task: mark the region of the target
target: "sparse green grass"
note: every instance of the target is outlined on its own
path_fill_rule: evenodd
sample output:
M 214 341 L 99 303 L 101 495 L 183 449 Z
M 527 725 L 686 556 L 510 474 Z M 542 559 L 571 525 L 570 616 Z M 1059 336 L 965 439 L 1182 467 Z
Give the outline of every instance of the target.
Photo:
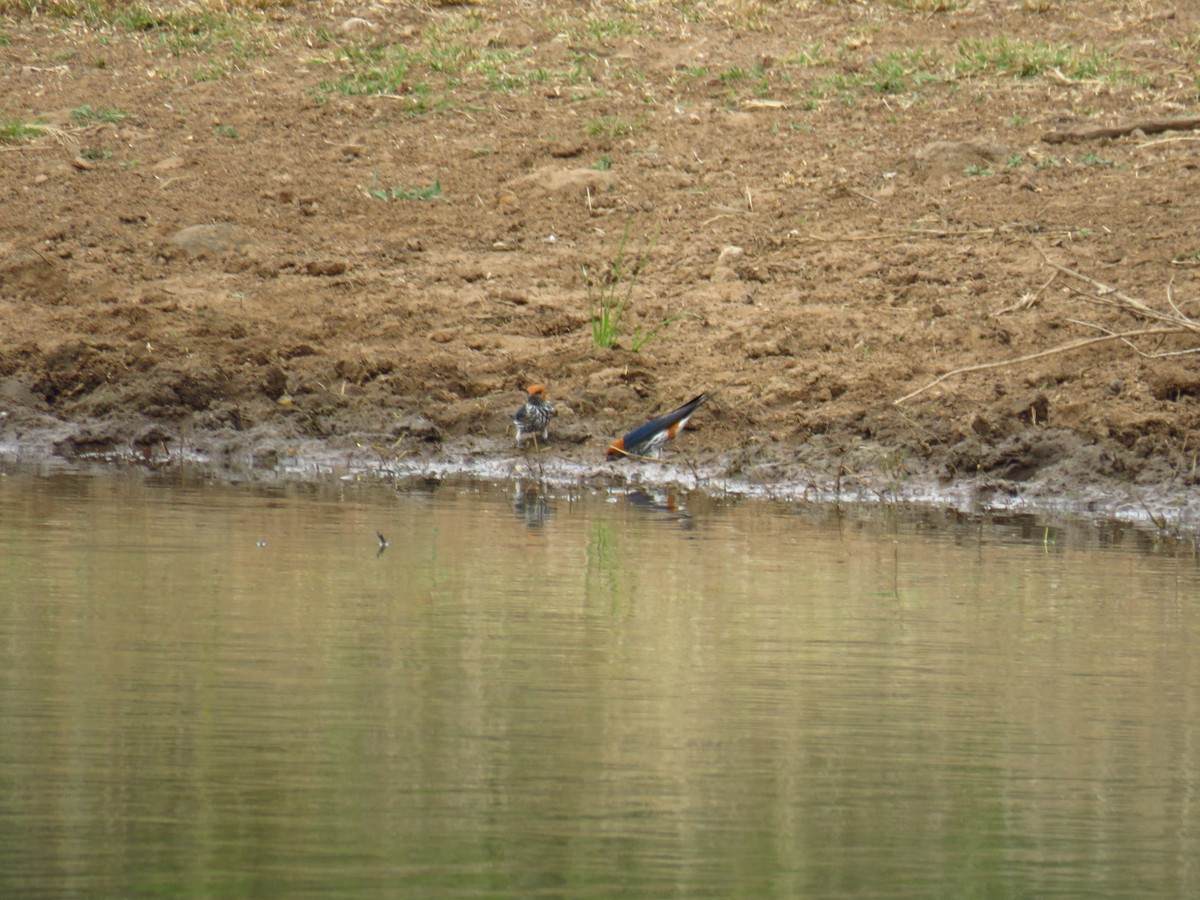
M 90 124 L 99 122 L 114 123 L 120 122 L 128 118 L 128 114 L 122 110 L 109 108 L 93 108 L 86 104 L 71 111 L 70 117 L 73 122 L 82 125 Z
M 532 51 L 472 45 L 461 41 L 457 35 L 461 29 L 452 29 L 447 26 L 428 35 L 425 44 L 420 46 L 347 44 L 338 46 L 331 57 L 316 62 L 345 70 L 335 78 L 321 81 L 316 88 L 318 98 L 336 92 L 348 95 L 387 95 L 410 98 L 414 102 L 409 112 L 427 112 L 452 107 L 454 92 L 461 88 L 498 93 L 513 93 L 525 90 L 531 85 L 553 80 L 556 75 L 534 64 Z
M 253 55 L 264 55 L 270 47 L 251 33 L 260 19 L 259 12 L 271 6 L 288 5 L 295 0 L 217 0 L 188 4 L 125 2 L 121 0 L 0 0 L 0 15 L 22 12 L 52 19 L 80 22 L 94 30 L 105 28 L 142 35 L 177 56 L 192 52 L 210 53 L 230 51 L 234 57 L 244 58 Z M 110 42 L 109 35 L 100 35 L 98 39 L 103 46 Z
M 587 134 L 594 136 L 614 137 L 631 136 L 637 131 L 637 123 L 621 117 L 613 116 L 605 116 L 587 121 L 585 128 Z
M 631 266 L 626 259 L 631 223 L 626 222 L 614 259 L 599 279 L 594 279 L 585 266 L 583 273 L 590 303 L 593 340 L 594 346 L 599 349 L 613 349 L 626 331 L 624 320 L 630 309 L 630 302 L 639 277 L 658 240 L 656 235 Z M 636 326 L 630 336 L 630 349 L 637 353 L 662 330 L 685 315 L 681 313 L 668 318 L 652 328 L 646 329 L 640 325 Z
M 899 94 L 911 91 L 928 82 L 940 80 L 934 72 L 941 57 L 934 51 L 910 50 L 889 53 L 883 57 L 872 62 L 870 72 L 865 78 L 865 83 L 878 92 L 888 94 Z
M 613 260 L 600 278 L 595 280 L 584 266 L 583 273 L 590 302 L 593 340 L 594 346 L 599 349 L 613 349 L 624 332 L 622 321 L 629 307 L 630 299 L 646 260 L 656 241 L 652 241 L 632 266 L 627 265 L 625 257 L 631 226 L 628 221 L 625 226 Z
M 217 64 L 200 65 L 193 73 L 193 79 L 197 82 L 204 82 L 217 81 L 224 77 L 226 73 L 223 67 Z
M 609 39 L 624 37 L 638 33 L 640 29 L 635 18 L 629 17 L 610 16 L 605 18 L 590 18 L 584 21 L 582 29 L 594 39 L 602 42 Z
M 981 40 L 964 40 L 958 44 L 958 58 L 953 67 L 954 75 L 961 77 L 996 74 L 1020 78 L 1033 78 L 1056 72 L 1070 79 L 1079 80 L 1103 78 L 1116 79 L 1126 74 L 1108 52 L 1093 48 L 1075 48 L 1068 45 L 1025 40 L 1018 38 L 1001 37 Z
M 719 80 L 724 84 L 729 85 L 750 78 L 750 71 L 735 65 L 731 65 L 718 75 Z
M 32 123 L 28 123 L 18 119 L 10 118 L 0 118 L 0 143 L 18 143 L 35 138 L 43 134 L 45 130 L 42 126 Z
M 817 43 L 809 47 L 801 48 L 790 53 L 780 61 L 782 66 L 789 67 L 800 67 L 804 68 L 828 65 L 831 61 L 830 57 L 825 53 L 823 44 Z

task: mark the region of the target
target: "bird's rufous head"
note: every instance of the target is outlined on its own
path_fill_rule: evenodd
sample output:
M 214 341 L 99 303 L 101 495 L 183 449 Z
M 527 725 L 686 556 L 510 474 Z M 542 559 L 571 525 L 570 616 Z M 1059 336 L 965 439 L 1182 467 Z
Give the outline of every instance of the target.
M 546 392 L 544 387 L 539 384 L 534 384 L 526 388 L 527 393 L 531 396 L 539 396 L 544 397 Z

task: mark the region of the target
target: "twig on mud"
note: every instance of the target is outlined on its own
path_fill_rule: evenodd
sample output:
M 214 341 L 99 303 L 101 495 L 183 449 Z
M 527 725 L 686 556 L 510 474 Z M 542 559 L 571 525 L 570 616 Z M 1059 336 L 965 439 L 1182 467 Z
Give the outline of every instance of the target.
M 823 236 L 809 233 L 803 235 L 796 233 L 790 236 L 804 240 L 821 243 L 861 242 L 868 241 L 907 239 L 916 236 L 945 237 L 958 237 L 992 235 L 996 233 L 996 228 L 956 232 L 921 229 L 865 234 Z
M 900 405 L 948 379 L 955 376 L 977 371 L 981 371 L 1028 362 L 1033 360 L 1079 349 L 1092 345 L 1115 340 L 1124 340 L 1131 337 L 1154 334 L 1178 333 L 1180 329 L 1172 328 L 1154 328 L 1152 329 L 1139 329 L 1125 332 L 1102 335 L 1098 337 L 1081 339 L 1046 350 L 1010 359 L 958 368 L 945 373 L 921 387 L 893 401 L 893 405 Z
M 876 198 L 871 196 L 864 191 L 849 185 L 844 185 L 843 189 L 859 196 L 874 204 L 878 205 L 881 202 Z
M 1130 340 L 1125 336 L 1099 324 L 1071 318 L 1064 320 L 1070 323 L 1097 330 L 1115 338 L 1121 338 L 1135 354 L 1148 359 L 1157 359 L 1188 355 L 1200 352 L 1200 347 L 1189 348 L 1184 350 L 1157 352 L 1148 352 L 1140 349 Z M 1164 328 L 1153 332 L 1146 333 L 1158 333 L 1163 335 L 1184 333 L 1181 329 L 1173 328 Z
M 1029 309 L 1036 305 L 1044 293 L 1056 279 L 1059 273 L 1055 272 L 1051 276 L 1044 284 L 1035 291 L 1024 294 L 1016 303 L 989 315 L 994 318 L 1012 312 Z
M 984 237 L 1010 233 L 1024 233 L 1018 227 L 1018 223 L 993 227 L 959 230 L 921 229 L 909 229 L 867 234 L 855 234 L 826 236 L 810 233 L 804 234 L 794 231 L 788 233 L 787 237 L 796 240 L 826 243 L 855 242 L 910 239 L 914 237 L 947 238 L 972 237 Z M 1060 232 L 1040 232 L 1044 234 L 1057 234 Z M 1062 234 L 1069 233 L 1063 230 Z
M 1188 135 L 1182 135 L 1173 137 L 1157 139 L 1152 141 L 1146 141 L 1136 145 L 1140 149 L 1169 143 L 1197 141 L 1200 140 L 1200 136 Z
M 920 388 L 894 401 L 894 405 L 899 405 L 950 378 L 962 374 L 1023 363 L 1109 341 L 1119 340 L 1128 344 L 1140 355 L 1151 358 L 1184 355 L 1200 351 L 1200 347 L 1177 351 L 1149 354 L 1133 346 L 1129 339 L 1134 337 L 1190 333 L 1200 335 L 1200 322 L 1185 315 L 1175 302 L 1171 284 L 1167 289 L 1168 302 L 1172 309 L 1171 313 L 1162 312 L 1112 286 L 1054 262 L 1039 248 L 1045 263 L 1056 271 L 1080 280 L 1092 286 L 1096 294 L 1077 291 L 1079 295 L 1095 302 L 1163 324 L 1157 327 L 1115 332 L 1105 327 L 1075 320 L 1067 320 L 1086 327 L 1097 328 L 1105 333 L 1101 336 L 1077 340 L 1043 351 L 1006 360 L 963 367 L 947 372 Z
M 1063 273 L 1092 285 L 1098 293 L 1093 296 L 1080 291 L 1080 295 L 1086 297 L 1100 304 L 1134 312 L 1152 320 L 1168 323 L 1178 330 L 1200 334 L 1200 322 L 1180 313 L 1173 300 L 1170 287 L 1168 287 L 1168 299 L 1176 313 L 1170 314 L 1154 309 L 1141 300 L 1130 296 L 1103 282 L 1056 263 L 1046 257 L 1043 251 L 1043 260 L 1051 267 Z M 1111 298 L 1116 298 L 1119 302 L 1114 302 Z
M 1187 317 L 1178 306 L 1175 302 L 1173 287 L 1174 277 L 1173 273 L 1169 280 L 1166 288 L 1166 292 L 1168 303 L 1177 316 L 1183 319 Z

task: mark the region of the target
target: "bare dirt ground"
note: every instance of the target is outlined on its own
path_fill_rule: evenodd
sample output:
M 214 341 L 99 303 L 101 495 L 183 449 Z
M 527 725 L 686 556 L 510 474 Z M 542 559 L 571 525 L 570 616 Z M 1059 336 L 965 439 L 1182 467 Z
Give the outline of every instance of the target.
M 560 411 L 544 456 L 625 473 L 639 462 L 603 463 L 604 447 L 626 430 L 704 390 L 720 390 L 677 443 L 686 464 L 767 485 L 854 482 L 884 494 L 916 478 L 971 485 L 982 499 L 1020 494 L 1087 499 L 1121 492 L 1165 517 L 1190 504 L 1200 446 L 1200 380 L 1192 315 L 1200 317 L 1200 135 L 1155 123 L 1197 114 L 1200 4 L 1149 0 L 989 2 L 579 3 L 502 0 L 464 5 L 352 2 L 169 5 L 0 2 L 0 441 L 28 452 L 162 454 L 188 448 L 229 464 L 266 464 L 313 442 L 390 459 L 513 457 L 511 422 L 526 383 L 542 382 Z M 590 316 L 628 228 L 619 294 L 632 287 L 616 348 L 595 347 Z M 1117 125 L 1114 137 L 1072 132 Z

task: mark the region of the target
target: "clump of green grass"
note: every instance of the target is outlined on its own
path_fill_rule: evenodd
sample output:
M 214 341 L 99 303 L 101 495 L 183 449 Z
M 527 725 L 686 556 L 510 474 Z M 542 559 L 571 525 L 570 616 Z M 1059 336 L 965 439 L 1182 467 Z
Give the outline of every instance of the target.
M 913 50 L 888 53 L 882 58 L 872 62 L 871 71 L 865 78 L 865 82 L 879 93 L 896 94 L 906 93 L 928 82 L 938 80 L 938 76 L 933 72 L 939 61 L 939 55 L 933 51 Z
M 652 239 L 640 256 L 630 265 L 626 257 L 631 224 L 627 222 L 623 232 L 614 258 L 600 279 L 594 279 L 585 266 L 583 273 L 590 301 L 593 344 L 597 349 L 611 349 L 617 346 L 619 340 L 625 333 L 624 319 L 630 308 L 630 302 L 639 277 L 649 256 L 657 242 L 657 236 Z M 636 353 L 663 329 L 683 316 L 679 314 L 670 317 L 649 330 L 637 325 L 631 336 L 631 349 Z
M 622 321 L 643 266 L 652 246 L 653 242 L 631 268 L 626 266 L 625 255 L 631 225 L 627 221 L 614 258 L 598 283 L 584 266 L 583 273 L 590 300 L 593 342 L 597 349 L 612 349 L 623 332 Z
M 18 143 L 35 138 L 43 134 L 46 130 L 41 126 L 13 118 L 0 118 L 0 143 Z
M 226 73 L 224 68 L 220 65 L 215 63 L 210 65 L 200 65 L 193 73 L 193 79 L 199 83 L 204 82 L 217 81 L 224 77 Z
M 127 113 L 119 109 L 103 108 L 95 109 L 86 104 L 73 110 L 70 115 L 71 120 L 81 125 L 99 122 L 116 123 L 124 120 L 128 117 Z
M 586 130 L 588 134 L 593 136 L 616 137 L 628 136 L 634 134 L 637 129 L 637 124 L 630 120 L 615 116 L 605 116 L 590 120 L 586 123 Z

